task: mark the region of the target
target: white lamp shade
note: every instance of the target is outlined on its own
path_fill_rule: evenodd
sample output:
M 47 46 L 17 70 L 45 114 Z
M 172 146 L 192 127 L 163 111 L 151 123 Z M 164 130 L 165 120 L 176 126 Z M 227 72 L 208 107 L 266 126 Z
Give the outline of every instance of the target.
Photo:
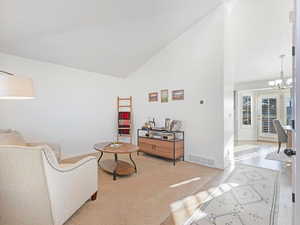
M 16 76 L 0 76 L 0 99 L 31 99 L 35 97 L 33 88 L 33 84 L 32 80 L 33 79 Z

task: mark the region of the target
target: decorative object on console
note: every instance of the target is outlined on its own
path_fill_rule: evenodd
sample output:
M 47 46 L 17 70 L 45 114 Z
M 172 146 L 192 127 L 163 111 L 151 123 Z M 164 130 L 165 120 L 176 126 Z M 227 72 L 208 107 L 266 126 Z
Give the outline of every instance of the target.
M 172 100 L 184 100 L 184 90 L 173 90 L 172 93 Z
M 178 120 L 173 120 L 171 123 L 170 127 L 170 131 L 180 131 L 182 127 L 182 122 Z
M 132 141 L 132 131 L 131 133 L 132 125 L 132 97 L 126 98 L 122 98 L 118 97 L 118 133 L 117 140 L 118 142 L 121 137 L 129 138 L 130 140 L 130 144 Z
M 168 131 L 172 130 L 171 129 L 171 119 L 167 118 L 165 120 L 165 129 Z
M 157 102 L 158 100 L 158 92 L 151 92 L 153 93 L 149 93 L 149 102 Z
M 165 90 L 161 90 L 161 103 L 167 103 L 169 98 L 168 91 L 166 88 Z
M 14 74 L 4 71 L 0 71 L 0 99 L 31 99 L 35 97 L 33 87 L 33 83 L 31 79 L 17 76 Z
M 151 129 L 155 128 L 155 123 L 156 125 L 155 120 L 155 118 L 153 118 L 153 120 L 148 122 L 150 126 L 150 130 Z

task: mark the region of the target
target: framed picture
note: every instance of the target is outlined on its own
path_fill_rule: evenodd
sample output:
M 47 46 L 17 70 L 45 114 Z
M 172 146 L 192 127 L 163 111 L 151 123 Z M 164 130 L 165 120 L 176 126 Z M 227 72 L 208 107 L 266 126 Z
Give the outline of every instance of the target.
M 157 102 L 158 100 L 158 92 L 151 92 L 153 93 L 149 93 L 149 102 Z
M 165 90 L 161 90 L 161 103 L 167 103 L 169 98 L 168 91 L 166 88 Z
M 173 91 L 172 92 L 172 100 L 184 100 L 184 90 L 175 90 Z

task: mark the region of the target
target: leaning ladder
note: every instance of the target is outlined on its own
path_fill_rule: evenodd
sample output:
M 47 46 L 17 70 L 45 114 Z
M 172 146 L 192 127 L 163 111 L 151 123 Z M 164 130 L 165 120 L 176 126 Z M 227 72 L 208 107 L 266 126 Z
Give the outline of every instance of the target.
M 131 144 L 132 142 L 132 96 L 128 97 L 130 98 L 124 98 L 118 97 L 117 105 L 118 109 L 118 115 L 117 140 L 118 141 L 122 138 L 128 138 Z

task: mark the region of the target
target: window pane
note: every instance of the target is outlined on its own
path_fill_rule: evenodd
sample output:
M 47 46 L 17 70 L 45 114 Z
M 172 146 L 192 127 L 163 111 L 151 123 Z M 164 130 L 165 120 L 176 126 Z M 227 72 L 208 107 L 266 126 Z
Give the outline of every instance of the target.
M 251 96 L 243 96 L 243 100 L 242 113 L 242 121 L 243 125 L 251 125 Z
M 272 134 L 276 133 L 275 129 L 273 125 L 273 120 L 276 119 L 277 119 L 277 99 L 275 98 L 263 98 L 262 101 L 262 132 L 264 133 L 268 133 Z

